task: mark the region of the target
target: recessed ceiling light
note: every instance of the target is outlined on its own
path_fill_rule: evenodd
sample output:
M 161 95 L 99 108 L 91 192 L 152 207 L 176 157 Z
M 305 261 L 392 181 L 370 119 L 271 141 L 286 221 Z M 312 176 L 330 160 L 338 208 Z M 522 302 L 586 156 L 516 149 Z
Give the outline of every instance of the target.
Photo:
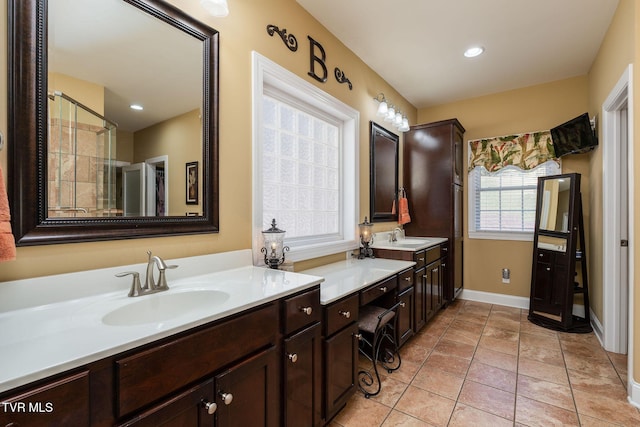
M 484 52 L 484 47 L 479 46 L 475 46 L 468 49 L 464 52 L 464 56 L 468 58 L 471 58 L 476 57 L 480 55 Z
M 141 105 L 137 104 L 132 104 L 131 103 L 130 108 L 134 110 L 141 111 L 143 110 L 143 107 Z

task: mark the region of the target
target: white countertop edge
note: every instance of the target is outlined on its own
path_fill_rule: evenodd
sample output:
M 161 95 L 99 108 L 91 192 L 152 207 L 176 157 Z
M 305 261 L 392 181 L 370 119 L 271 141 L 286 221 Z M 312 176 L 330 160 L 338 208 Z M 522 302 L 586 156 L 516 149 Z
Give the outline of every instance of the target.
M 386 240 L 378 238 L 371 246 L 371 248 L 376 249 L 395 250 L 399 251 L 414 252 L 430 248 L 445 242 L 449 239 L 445 238 L 437 237 L 409 237 L 401 239 L 396 242 L 389 242 Z M 421 245 L 413 246 L 403 246 L 403 242 L 411 242 L 412 239 L 428 240 L 429 241 Z

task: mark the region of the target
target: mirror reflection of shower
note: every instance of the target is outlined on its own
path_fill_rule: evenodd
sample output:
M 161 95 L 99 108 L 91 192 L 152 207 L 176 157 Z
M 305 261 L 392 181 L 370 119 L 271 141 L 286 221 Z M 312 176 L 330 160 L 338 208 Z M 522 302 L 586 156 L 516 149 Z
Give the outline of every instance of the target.
M 117 202 L 116 179 L 116 136 L 117 124 L 111 121 L 62 92 L 55 92 L 49 95 L 48 164 L 48 217 L 101 217 L 122 215 L 122 202 Z

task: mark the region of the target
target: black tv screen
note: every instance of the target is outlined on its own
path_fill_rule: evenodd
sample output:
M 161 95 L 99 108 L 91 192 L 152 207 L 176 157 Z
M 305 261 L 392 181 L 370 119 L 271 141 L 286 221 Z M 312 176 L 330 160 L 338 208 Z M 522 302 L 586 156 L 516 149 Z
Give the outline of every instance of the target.
M 556 157 L 560 157 L 569 154 L 574 154 L 587 152 L 594 149 L 598 144 L 597 138 L 591 126 L 588 113 L 583 114 L 556 127 L 550 130 L 551 136 L 555 151 Z

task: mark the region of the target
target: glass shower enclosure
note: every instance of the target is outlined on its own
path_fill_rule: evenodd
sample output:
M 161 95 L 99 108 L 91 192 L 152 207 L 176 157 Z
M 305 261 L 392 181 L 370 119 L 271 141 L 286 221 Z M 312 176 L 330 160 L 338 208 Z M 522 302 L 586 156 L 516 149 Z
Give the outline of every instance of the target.
M 122 210 L 117 207 L 116 175 L 116 135 L 117 125 L 91 109 L 62 92 L 55 92 L 49 95 L 48 160 L 48 217 L 101 217 L 122 215 Z

